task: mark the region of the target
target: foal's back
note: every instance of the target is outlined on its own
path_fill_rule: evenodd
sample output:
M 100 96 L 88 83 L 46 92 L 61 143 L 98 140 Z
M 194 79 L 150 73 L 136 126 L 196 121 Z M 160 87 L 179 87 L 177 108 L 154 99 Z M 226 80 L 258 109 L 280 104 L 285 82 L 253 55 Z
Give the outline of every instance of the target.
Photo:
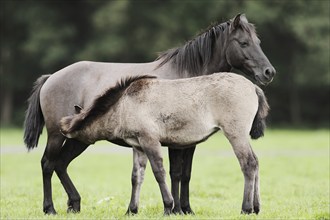
M 240 132 L 248 135 L 258 108 L 258 98 L 256 94 L 255 85 L 243 77 L 239 75 L 231 73 L 222 73 L 192 78 L 175 80 L 142 79 L 136 82 L 127 88 L 126 92 L 122 100 L 123 113 L 128 120 L 122 122 L 122 126 L 130 129 L 132 133 L 141 132 L 141 127 L 145 128 L 147 133 L 157 136 L 164 145 L 184 145 L 196 143 L 205 139 L 216 131 L 220 129 L 231 135 L 236 131 L 235 127 L 239 127 Z M 131 120 L 133 114 L 135 120 Z

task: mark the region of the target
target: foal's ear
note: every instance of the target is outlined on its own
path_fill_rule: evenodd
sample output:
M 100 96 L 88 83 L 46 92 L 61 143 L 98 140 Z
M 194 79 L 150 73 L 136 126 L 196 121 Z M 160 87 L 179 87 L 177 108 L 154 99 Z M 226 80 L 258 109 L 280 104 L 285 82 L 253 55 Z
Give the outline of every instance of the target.
M 81 113 L 82 109 L 82 107 L 78 105 L 74 105 L 75 111 L 76 115 L 77 114 Z
M 232 24 L 231 29 L 232 30 L 236 29 L 242 26 L 242 23 L 248 23 L 248 21 L 245 15 L 246 14 L 238 14 L 238 16 L 237 14 L 233 20 Z

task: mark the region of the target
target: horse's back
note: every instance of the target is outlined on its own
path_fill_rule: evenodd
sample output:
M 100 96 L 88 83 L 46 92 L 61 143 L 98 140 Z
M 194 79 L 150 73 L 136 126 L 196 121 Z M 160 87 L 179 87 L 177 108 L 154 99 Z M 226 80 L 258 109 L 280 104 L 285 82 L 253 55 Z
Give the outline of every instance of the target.
M 87 61 L 81 61 L 66 67 L 52 74 L 42 87 L 40 95 L 40 102 L 42 111 L 44 116 L 47 129 L 55 126 L 57 130 L 58 123 L 62 117 L 69 115 L 74 114 L 74 105 L 78 105 L 84 108 L 89 107 L 96 96 L 100 95 L 108 88 L 115 85 L 118 80 L 129 75 L 139 74 L 141 72 L 145 69 L 149 71 L 148 64 L 112 63 L 93 62 Z

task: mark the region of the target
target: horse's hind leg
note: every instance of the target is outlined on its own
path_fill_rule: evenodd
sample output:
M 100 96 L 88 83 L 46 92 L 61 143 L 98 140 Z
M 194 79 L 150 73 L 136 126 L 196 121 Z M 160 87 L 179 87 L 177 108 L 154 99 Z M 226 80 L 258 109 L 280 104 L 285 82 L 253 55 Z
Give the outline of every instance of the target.
M 252 150 L 250 145 L 248 141 L 248 137 L 240 136 L 233 137 L 233 136 L 226 135 L 228 138 L 240 163 L 241 169 L 244 175 L 244 193 L 241 214 L 249 214 L 253 212 L 254 205 L 256 205 L 254 201 L 255 195 L 255 181 L 258 174 L 258 161 L 255 155 Z
M 80 142 L 72 139 L 67 139 L 64 145 L 61 150 L 60 154 L 57 161 L 56 162 L 55 171 L 68 195 L 68 212 L 79 212 L 80 210 L 80 204 L 81 198 L 79 194 L 71 180 L 67 172 L 67 168 L 71 161 L 83 152 L 89 145 Z
M 144 178 L 145 169 L 147 164 L 148 159 L 145 153 L 140 151 L 136 149 L 133 149 L 133 167 L 131 179 L 132 187 L 131 198 L 130 202 L 126 215 L 133 214 L 137 214 L 138 212 L 138 208 L 140 192 L 141 186 L 143 182 Z
M 62 144 L 63 144 L 64 138 L 62 135 L 50 135 L 48 134 L 47 144 L 45 150 L 45 151 L 41 160 L 42 173 L 43 177 L 43 187 L 44 197 L 43 206 L 43 210 L 45 214 L 56 214 L 55 208 L 54 207 L 52 197 L 52 192 L 51 179 L 55 168 L 55 164 L 60 152 Z

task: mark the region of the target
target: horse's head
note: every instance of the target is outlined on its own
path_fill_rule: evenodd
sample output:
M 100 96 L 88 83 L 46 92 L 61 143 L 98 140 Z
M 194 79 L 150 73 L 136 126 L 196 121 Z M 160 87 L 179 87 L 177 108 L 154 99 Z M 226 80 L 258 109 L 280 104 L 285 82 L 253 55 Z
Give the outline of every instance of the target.
M 228 64 L 233 67 L 243 72 L 248 75 L 252 76 L 259 84 L 266 85 L 272 81 L 274 76 L 276 72 L 274 68 L 271 64 L 268 59 L 263 52 L 260 46 L 260 41 L 257 36 L 253 25 L 249 23 L 244 14 L 238 14 L 230 23 L 229 27 L 228 32 L 227 44 L 225 53 Z

